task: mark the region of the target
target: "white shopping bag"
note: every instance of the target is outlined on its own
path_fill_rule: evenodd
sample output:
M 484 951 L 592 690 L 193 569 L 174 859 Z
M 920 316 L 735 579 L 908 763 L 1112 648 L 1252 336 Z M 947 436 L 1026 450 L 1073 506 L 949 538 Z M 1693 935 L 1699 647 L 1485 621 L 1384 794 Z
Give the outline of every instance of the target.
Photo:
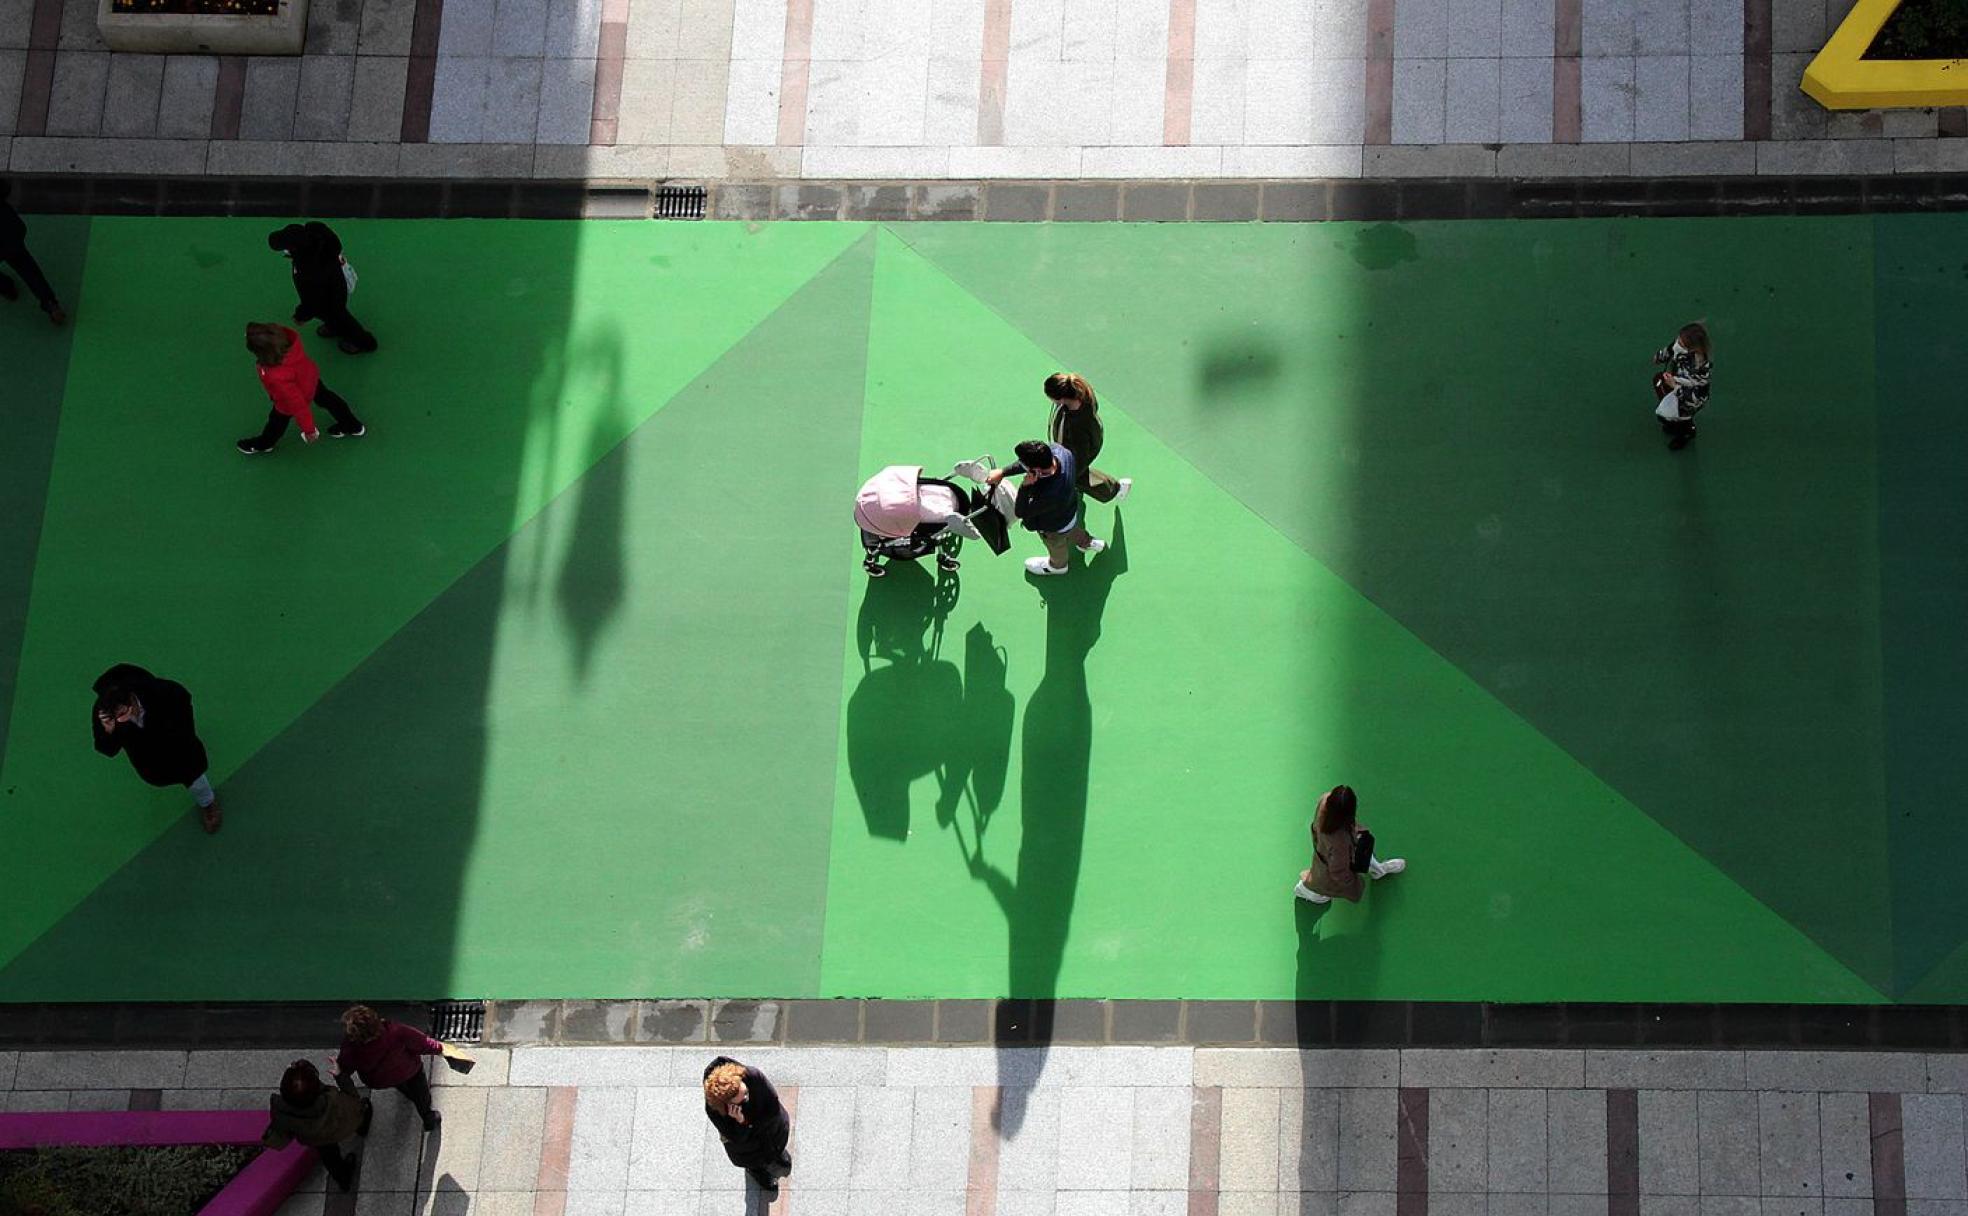
M 1667 420 L 1680 420 L 1681 414 L 1677 390 L 1670 392 L 1659 400 L 1655 412 L 1657 417 Z
M 358 283 L 358 276 L 354 267 L 344 257 L 339 259 L 348 294 L 352 295 Z

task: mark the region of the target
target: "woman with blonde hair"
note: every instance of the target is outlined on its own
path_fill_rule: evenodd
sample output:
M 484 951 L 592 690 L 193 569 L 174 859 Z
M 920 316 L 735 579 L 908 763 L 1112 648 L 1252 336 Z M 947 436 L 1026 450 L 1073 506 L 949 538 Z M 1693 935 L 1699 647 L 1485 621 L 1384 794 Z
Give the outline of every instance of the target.
M 306 353 L 298 332 L 285 326 L 256 322 L 245 326 L 245 344 L 254 357 L 262 384 L 273 404 L 264 428 L 258 435 L 240 439 L 235 446 L 244 455 L 268 454 L 288 428 L 290 418 L 299 422 L 304 442 L 314 443 L 320 436 L 310 407 L 319 404 L 335 419 L 327 433 L 332 439 L 361 437 L 367 430 L 343 399 L 322 383 L 318 367 Z
M 790 1174 L 793 1162 L 787 1150 L 791 1123 L 773 1086 L 760 1071 L 721 1055 L 704 1068 L 703 1080 L 706 1114 L 718 1133 L 729 1161 L 746 1170 L 769 1199 L 777 1196 L 778 1180 Z
M 339 1074 L 354 1074 L 371 1089 L 394 1088 L 413 1104 L 427 1133 L 437 1128 L 442 1118 L 433 1108 L 431 1090 L 424 1071 L 423 1056 L 442 1055 L 444 1044 L 413 1028 L 382 1017 L 370 1007 L 357 1004 L 349 1007 L 341 1016 L 345 1035 L 335 1062 Z
M 1043 389 L 1052 407 L 1048 429 L 1048 439 L 1072 452 L 1077 470 L 1077 482 L 1081 491 L 1099 502 L 1120 503 L 1131 490 L 1132 478 L 1115 478 L 1092 466 L 1104 443 L 1104 429 L 1099 418 L 1097 397 L 1088 381 L 1081 374 L 1054 372 L 1045 379 Z

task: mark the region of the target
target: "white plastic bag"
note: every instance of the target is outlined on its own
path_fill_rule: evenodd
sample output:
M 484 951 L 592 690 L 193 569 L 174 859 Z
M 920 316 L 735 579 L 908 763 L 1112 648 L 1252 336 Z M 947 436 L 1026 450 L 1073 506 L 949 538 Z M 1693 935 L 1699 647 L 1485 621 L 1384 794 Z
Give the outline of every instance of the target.
M 358 276 L 354 267 L 344 257 L 339 259 L 341 268 L 346 285 L 347 294 L 352 295 L 356 288 L 358 281 Z
M 1681 414 L 1677 390 L 1670 392 L 1660 399 L 1655 411 L 1657 417 L 1667 420 L 1680 420 Z

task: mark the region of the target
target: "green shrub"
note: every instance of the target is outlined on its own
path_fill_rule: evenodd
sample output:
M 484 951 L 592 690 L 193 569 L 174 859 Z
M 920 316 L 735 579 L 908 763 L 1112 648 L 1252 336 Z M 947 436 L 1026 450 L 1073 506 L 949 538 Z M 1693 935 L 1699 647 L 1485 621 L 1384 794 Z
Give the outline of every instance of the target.
M 1943 59 L 1968 57 L 1968 0 L 1904 0 L 1883 27 L 1866 54 L 1867 59 Z
M 70 1147 L 0 1151 L 0 1216 L 190 1216 L 228 1184 L 261 1150 L 252 1146 L 189 1145 L 183 1146 L 78 1148 Z

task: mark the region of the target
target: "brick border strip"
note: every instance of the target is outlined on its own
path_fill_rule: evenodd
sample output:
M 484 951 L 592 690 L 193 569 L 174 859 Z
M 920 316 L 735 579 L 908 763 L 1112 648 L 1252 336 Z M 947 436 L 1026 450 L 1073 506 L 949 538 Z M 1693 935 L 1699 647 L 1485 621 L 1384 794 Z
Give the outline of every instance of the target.
M 490 1001 L 485 1012 L 485 1041 L 490 1044 L 724 1043 L 915 1045 L 930 1044 L 1152 1044 L 1218 1046 L 1663 1047 L 1936 1050 L 1968 1048 L 1968 1006 L 1900 1006 L 1565 1004 L 1535 1005 L 1433 1002 L 1149 1000 L 648 1000 Z M 0 1005 L 0 1049 L 281 1046 L 335 1032 L 342 1003 Z M 393 1019 L 426 1025 L 430 1005 L 397 1003 L 376 1006 Z
M 721 220 L 846 220 L 1315 222 L 1333 220 L 1533 219 L 1883 213 L 1968 210 L 1968 174 L 1800 178 L 1742 177 L 1643 179 L 1364 179 L 1248 182 L 1194 181 L 1008 181 L 870 184 L 817 182 L 711 183 L 707 215 Z M 650 218 L 658 182 L 606 185 L 571 182 L 393 179 L 133 178 L 17 175 L 14 205 L 28 213 L 189 216 L 198 215 L 417 218 Z

